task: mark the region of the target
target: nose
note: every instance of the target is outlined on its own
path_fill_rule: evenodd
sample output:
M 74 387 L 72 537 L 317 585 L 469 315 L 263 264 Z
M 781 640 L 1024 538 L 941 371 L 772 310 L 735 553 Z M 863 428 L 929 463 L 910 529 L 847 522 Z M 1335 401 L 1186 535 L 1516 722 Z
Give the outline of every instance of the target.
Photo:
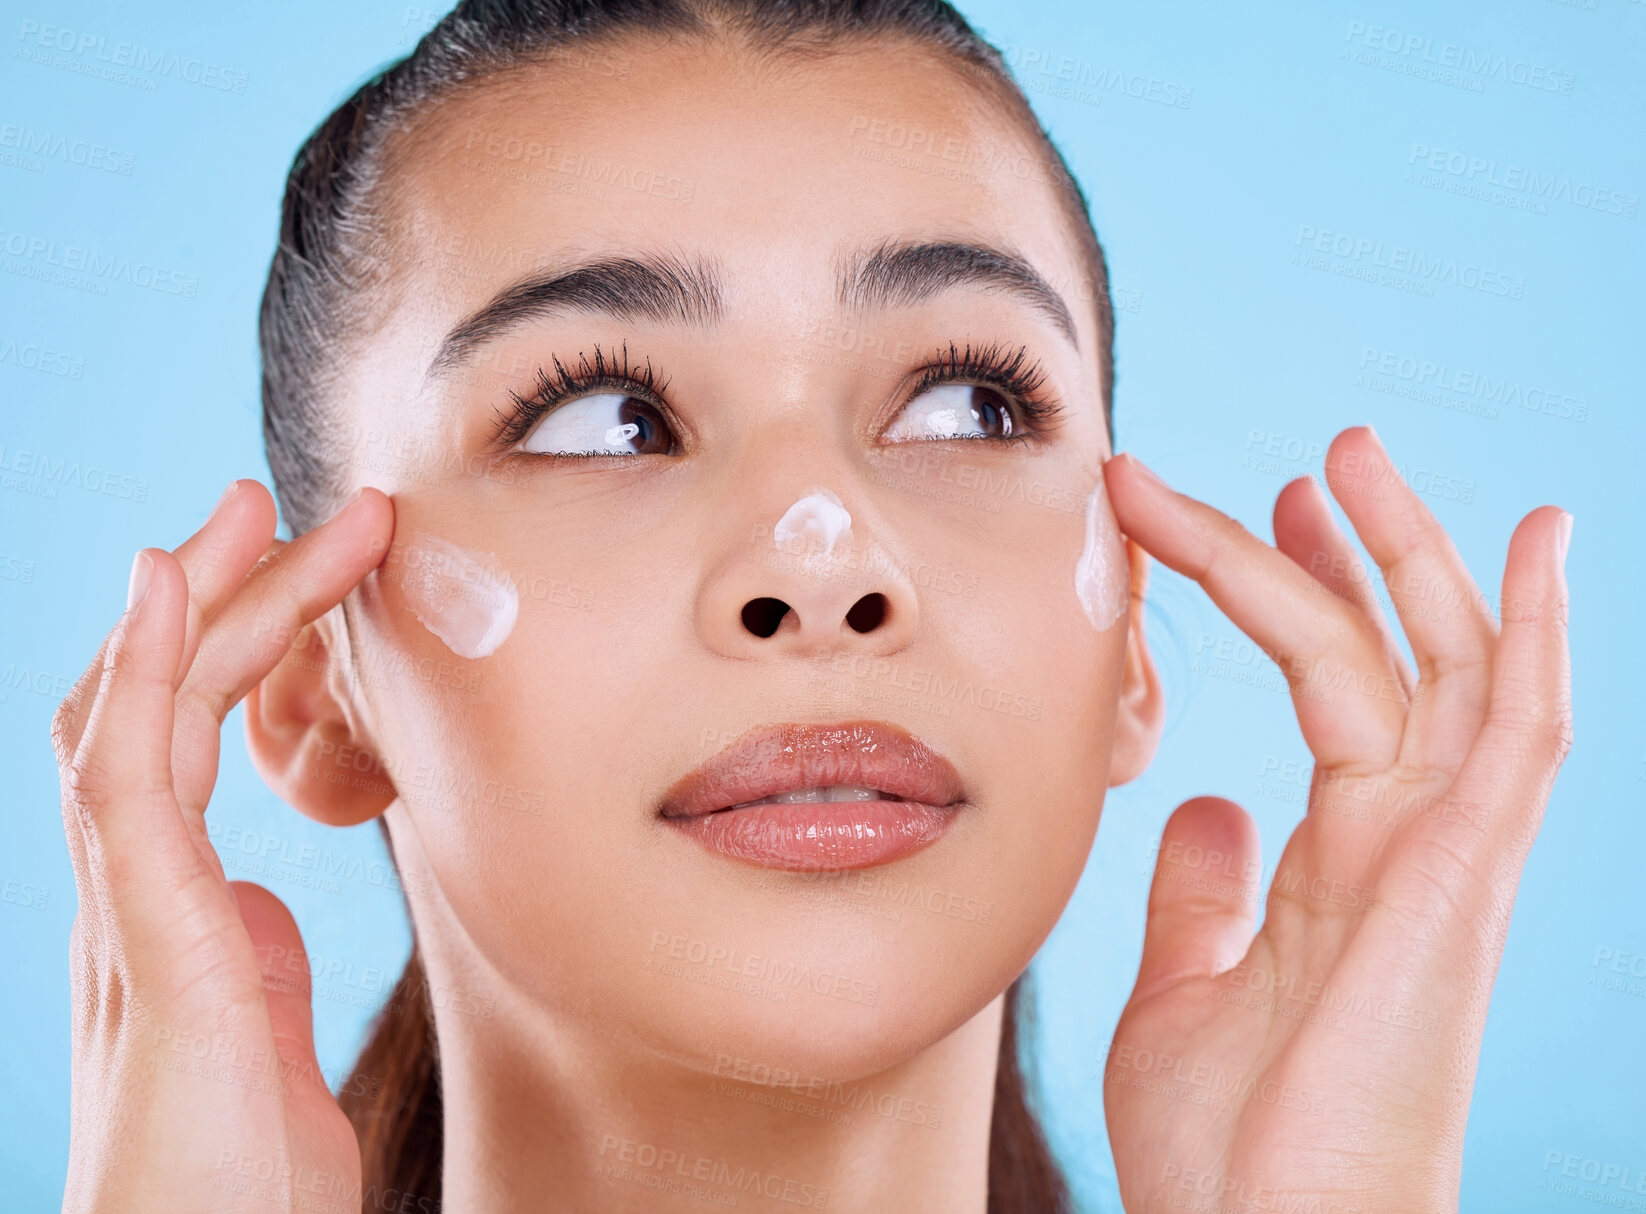
M 706 576 L 697 605 L 697 630 L 704 643 L 715 652 L 734 658 L 817 657 L 843 653 L 882 657 L 906 647 L 915 633 L 920 605 L 905 564 L 879 542 L 868 518 L 855 513 L 843 538 L 831 528 L 800 528 L 747 523 Z

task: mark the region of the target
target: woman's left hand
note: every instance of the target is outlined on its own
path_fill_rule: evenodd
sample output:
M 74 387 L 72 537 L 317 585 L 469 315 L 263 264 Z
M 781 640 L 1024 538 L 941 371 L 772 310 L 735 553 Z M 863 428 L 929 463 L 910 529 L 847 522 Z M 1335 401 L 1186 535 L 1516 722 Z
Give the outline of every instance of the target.
M 1572 736 L 1564 558 L 1570 517 L 1552 505 L 1531 511 L 1510 538 L 1498 622 L 1437 520 L 1402 480 L 1369 426 L 1341 432 L 1326 455 L 1326 480 L 1381 572 L 1418 664 L 1413 679 L 1351 544 L 1334 522 L 1324 492 L 1308 477 L 1285 486 L 1275 504 L 1273 548 L 1219 511 L 1168 488 L 1127 455 L 1106 464 L 1106 483 L 1123 532 L 1167 566 L 1192 578 L 1286 674 L 1304 740 L 1314 759 L 1307 812 L 1275 866 L 1262 927 L 1254 933 L 1261 868 L 1256 826 L 1235 802 L 1200 796 L 1182 804 L 1166 824 L 1150 897 L 1141 969 L 1105 1062 L 1105 1112 L 1126 1211 L 1456 1211 L 1463 1141 L 1483 1027 L 1520 874 Z

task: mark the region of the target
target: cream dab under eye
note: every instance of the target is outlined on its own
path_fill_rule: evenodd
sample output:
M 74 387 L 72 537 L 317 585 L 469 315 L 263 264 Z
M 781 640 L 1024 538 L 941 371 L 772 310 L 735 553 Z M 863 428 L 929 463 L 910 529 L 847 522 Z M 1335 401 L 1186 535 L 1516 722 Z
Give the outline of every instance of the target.
M 1105 631 L 1114 626 L 1123 616 L 1129 601 L 1129 588 L 1125 553 L 1118 526 L 1100 470 L 1098 483 L 1087 500 L 1084 547 L 1076 564 L 1074 579 L 1075 594 L 1087 619 L 1096 630 Z
M 422 625 L 461 657 L 475 659 L 491 655 L 511 633 L 518 616 L 518 592 L 512 579 L 499 570 L 490 553 L 473 552 L 434 536 L 423 536 L 409 546 L 402 560 L 401 582 L 407 603 Z

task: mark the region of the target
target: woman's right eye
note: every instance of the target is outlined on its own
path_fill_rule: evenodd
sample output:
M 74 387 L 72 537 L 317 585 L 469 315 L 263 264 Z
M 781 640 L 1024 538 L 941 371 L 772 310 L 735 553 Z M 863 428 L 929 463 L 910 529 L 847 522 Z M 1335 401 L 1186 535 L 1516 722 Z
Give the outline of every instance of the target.
M 521 441 L 517 450 L 530 453 L 581 455 L 630 455 L 670 453 L 672 443 L 667 425 L 655 407 L 643 400 L 616 391 L 584 396 L 551 408 Z

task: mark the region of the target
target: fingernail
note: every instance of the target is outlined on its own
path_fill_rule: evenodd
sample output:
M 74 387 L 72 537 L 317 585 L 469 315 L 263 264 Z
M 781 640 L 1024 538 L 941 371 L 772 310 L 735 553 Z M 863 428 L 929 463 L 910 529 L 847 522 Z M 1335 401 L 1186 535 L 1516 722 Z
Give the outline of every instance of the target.
M 141 550 L 135 555 L 129 579 L 127 609 L 128 611 L 140 604 L 148 592 L 153 568 L 153 559 L 145 550 Z
M 226 489 L 210 513 L 209 517 L 213 517 L 222 510 L 223 506 L 235 495 L 239 488 L 240 483 L 237 478 Z
M 341 514 L 361 499 L 365 491 L 366 486 L 362 486 L 354 491 L 338 508 L 334 513 L 333 518 Z
M 1574 516 L 1568 512 L 1563 511 L 1558 526 L 1558 538 L 1561 564 L 1564 568 L 1571 537 L 1574 520 Z
M 1386 448 L 1382 442 L 1381 438 L 1377 433 L 1374 426 L 1370 423 L 1366 423 L 1363 427 L 1379 448 L 1386 450 Z
M 1169 488 L 1165 483 L 1149 466 L 1128 451 L 1125 455 L 1127 459 L 1134 464 L 1147 479 L 1163 488 Z

